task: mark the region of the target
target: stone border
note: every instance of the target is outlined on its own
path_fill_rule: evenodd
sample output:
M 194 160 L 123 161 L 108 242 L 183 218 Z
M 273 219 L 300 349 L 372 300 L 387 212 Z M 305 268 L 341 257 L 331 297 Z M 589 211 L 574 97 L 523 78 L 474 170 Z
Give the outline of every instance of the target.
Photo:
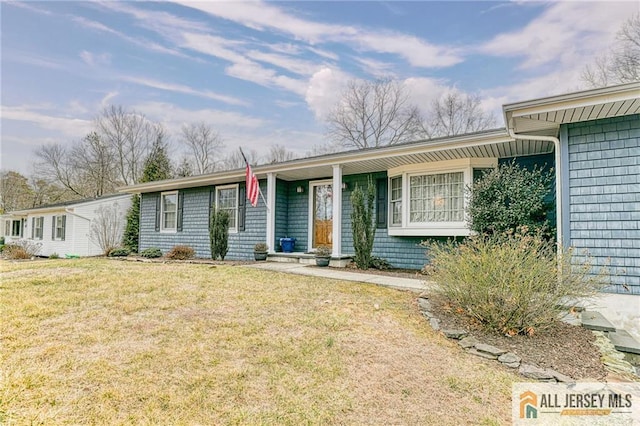
M 452 329 L 441 329 L 440 324 L 440 320 L 433 315 L 432 311 L 432 307 L 427 295 L 423 294 L 417 299 L 419 309 L 423 315 L 427 318 L 431 327 L 436 331 L 442 332 L 446 337 L 457 341 L 460 346 L 465 349 L 467 353 L 487 359 L 497 361 L 508 368 L 517 369 L 518 373 L 524 377 L 542 382 L 548 382 L 575 383 L 575 379 L 551 369 L 544 369 L 531 364 L 522 363 L 521 358 L 514 353 L 480 342 L 474 337 L 469 335 L 466 330 Z

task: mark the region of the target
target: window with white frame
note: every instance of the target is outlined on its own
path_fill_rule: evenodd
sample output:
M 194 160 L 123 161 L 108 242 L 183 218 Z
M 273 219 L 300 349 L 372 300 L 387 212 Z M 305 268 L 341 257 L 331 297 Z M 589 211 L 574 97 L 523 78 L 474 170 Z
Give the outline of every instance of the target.
M 389 218 L 390 222 L 389 235 L 424 236 L 461 236 L 470 234 L 465 218 L 466 201 L 465 188 L 473 182 L 474 168 L 490 168 L 497 167 L 497 158 L 468 158 L 464 159 L 403 166 L 389 170 Z
M 161 198 L 161 230 L 168 232 L 175 232 L 177 229 L 177 224 L 178 192 L 176 191 L 170 192 L 162 193 Z
M 390 179 L 390 207 L 389 211 L 390 217 L 390 226 L 402 226 L 402 177 L 395 177 Z
M 238 215 L 238 189 L 239 187 L 236 183 L 235 185 L 221 186 L 216 188 L 216 209 L 220 211 L 227 211 L 229 215 L 229 230 L 233 232 L 237 231 Z
M 54 216 L 53 223 L 54 228 L 53 232 L 53 236 L 55 240 L 65 240 L 65 232 L 66 220 L 65 215 L 57 215 L 59 216 Z
M 42 240 L 43 238 L 43 233 L 44 217 L 35 217 L 37 218 L 33 218 L 33 238 L 35 239 Z
M 20 220 L 12 220 L 11 223 L 10 236 L 15 237 L 20 237 L 22 234 L 22 221 Z

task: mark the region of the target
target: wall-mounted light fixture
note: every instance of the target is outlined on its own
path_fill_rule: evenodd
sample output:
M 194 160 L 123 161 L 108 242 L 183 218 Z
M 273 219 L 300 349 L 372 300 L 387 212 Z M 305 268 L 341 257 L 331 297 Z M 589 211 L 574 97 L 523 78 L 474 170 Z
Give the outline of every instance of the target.
M 297 186 L 296 191 L 298 193 L 303 193 L 304 191 L 304 190 L 303 186 Z
M 344 190 L 348 189 L 348 187 L 347 183 L 343 182 L 342 185 L 342 189 Z

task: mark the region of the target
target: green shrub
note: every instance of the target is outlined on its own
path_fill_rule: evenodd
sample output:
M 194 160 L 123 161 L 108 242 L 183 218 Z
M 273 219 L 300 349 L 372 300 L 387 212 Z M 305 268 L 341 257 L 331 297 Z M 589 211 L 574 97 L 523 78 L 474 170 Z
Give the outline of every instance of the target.
M 549 237 L 553 235 L 553 229 L 548 220 L 548 213 L 554 208 L 549 199 L 553 177 L 552 170 L 545 171 L 537 167 L 530 171 L 518 165 L 514 161 L 500 165 L 497 169 L 485 174 L 470 187 L 470 193 L 468 211 L 470 228 L 480 234 L 512 232 L 521 226 L 527 226 L 532 233 L 540 231 Z
M 191 259 L 195 257 L 195 253 L 194 249 L 188 246 L 184 245 L 176 245 L 167 253 L 166 258 L 174 260 L 184 260 Z
M 131 253 L 129 249 L 124 247 L 122 248 L 116 248 L 111 250 L 108 255 L 110 257 L 125 257 L 129 255 Z
M 158 248 L 154 247 L 150 247 L 150 248 L 144 250 L 139 254 L 143 257 L 148 258 L 158 258 L 163 256 L 162 251 Z
M 380 270 L 387 270 L 392 268 L 392 265 L 385 259 L 376 256 L 372 256 L 370 263 L 370 267 Z
M 210 240 L 211 256 L 215 261 L 218 257 L 223 261 L 228 251 L 228 239 L 229 217 L 229 213 L 224 210 L 218 210 L 212 207 L 211 212 L 209 231 L 210 233 Z
M 432 267 L 431 279 L 436 283 L 435 290 L 444 296 L 457 308 L 476 320 L 486 328 L 508 334 L 532 334 L 546 329 L 557 320 L 563 302 L 593 295 L 602 287 L 602 280 L 597 276 L 590 275 L 591 265 L 573 260 L 570 250 L 562 254 L 559 265 L 555 245 L 540 234 L 523 234 L 509 233 L 500 235 L 474 236 L 461 243 L 452 242 L 427 244 Z
M 49 259 L 59 259 L 60 257 L 58 253 L 54 252 L 49 255 Z
M 10 260 L 29 259 L 33 256 L 28 253 L 25 248 L 18 244 L 11 243 L 4 246 L 3 252 L 3 256 Z
M 351 196 L 352 210 L 351 214 L 353 243 L 355 254 L 354 261 L 359 269 L 368 269 L 371 265 L 375 229 L 373 219 L 373 213 L 375 194 L 375 188 L 371 178 L 369 178 L 366 193 L 356 184 Z

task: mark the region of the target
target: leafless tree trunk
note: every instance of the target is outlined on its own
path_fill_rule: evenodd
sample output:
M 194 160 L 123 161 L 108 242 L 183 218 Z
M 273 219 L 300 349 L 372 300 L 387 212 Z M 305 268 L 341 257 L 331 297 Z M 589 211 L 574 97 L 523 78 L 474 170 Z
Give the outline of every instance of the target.
M 433 102 L 431 111 L 425 126 L 425 130 L 429 137 L 451 136 L 456 135 L 475 132 L 489 129 L 495 126 L 496 121 L 493 115 L 482 110 L 478 96 L 466 94 L 453 90 Z
M 96 118 L 96 126 L 99 136 L 114 150 L 117 171 L 122 182 L 127 185 L 138 183 L 142 173 L 142 165 L 151 144 L 156 138 L 157 129 L 144 116 L 133 111 L 127 111 L 121 106 L 112 106 L 104 109 L 102 113 Z
M 80 180 L 78 171 L 70 160 L 67 150 L 60 144 L 54 144 L 50 145 L 43 145 L 36 151 L 36 155 L 39 160 L 36 166 L 39 175 L 50 182 L 57 182 L 74 194 L 80 197 L 86 197 L 88 196 Z
M 224 158 L 223 165 L 223 170 L 230 170 L 237 169 L 245 167 L 245 162 L 239 150 L 235 149 Z M 254 166 L 260 163 L 260 157 L 256 151 L 252 149 L 253 150 L 248 151 L 244 151 L 246 157 L 251 166 Z
M 122 239 L 122 235 L 124 227 L 123 216 L 119 210 L 118 203 L 114 203 L 110 206 L 102 206 L 96 211 L 97 215 L 91 222 L 89 239 L 103 250 L 103 254 L 107 255 L 113 249 L 119 247 Z
M 219 161 L 221 151 L 224 147 L 224 143 L 219 133 L 214 131 L 210 126 L 203 122 L 200 122 L 182 126 L 182 140 L 189 149 L 193 160 L 194 172 L 197 174 L 202 174 L 214 172 Z
M 292 160 L 296 158 L 295 154 L 293 152 L 289 151 L 282 145 L 277 144 L 271 146 L 267 155 L 266 160 L 267 163 L 278 163 Z
M 617 34 L 617 43 L 611 48 L 611 53 L 600 56 L 596 58 L 593 64 L 586 66 L 582 74 L 582 80 L 589 86 L 593 88 L 625 83 L 640 81 L 640 12 L 627 20 L 622 26 Z
M 115 191 L 116 181 L 113 152 L 97 133 L 92 132 L 83 139 L 82 143 L 76 145 L 71 149 L 70 156 L 70 160 L 75 169 L 79 171 L 83 181 L 88 183 L 92 193 L 91 196 L 99 197 Z
M 374 81 L 352 80 L 336 106 L 327 118 L 328 135 L 336 142 L 346 147 L 353 147 L 361 149 L 395 144 L 415 140 L 422 136 L 421 116 L 417 107 L 409 103 L 408 96 L 402 82 L 387 79 Z

